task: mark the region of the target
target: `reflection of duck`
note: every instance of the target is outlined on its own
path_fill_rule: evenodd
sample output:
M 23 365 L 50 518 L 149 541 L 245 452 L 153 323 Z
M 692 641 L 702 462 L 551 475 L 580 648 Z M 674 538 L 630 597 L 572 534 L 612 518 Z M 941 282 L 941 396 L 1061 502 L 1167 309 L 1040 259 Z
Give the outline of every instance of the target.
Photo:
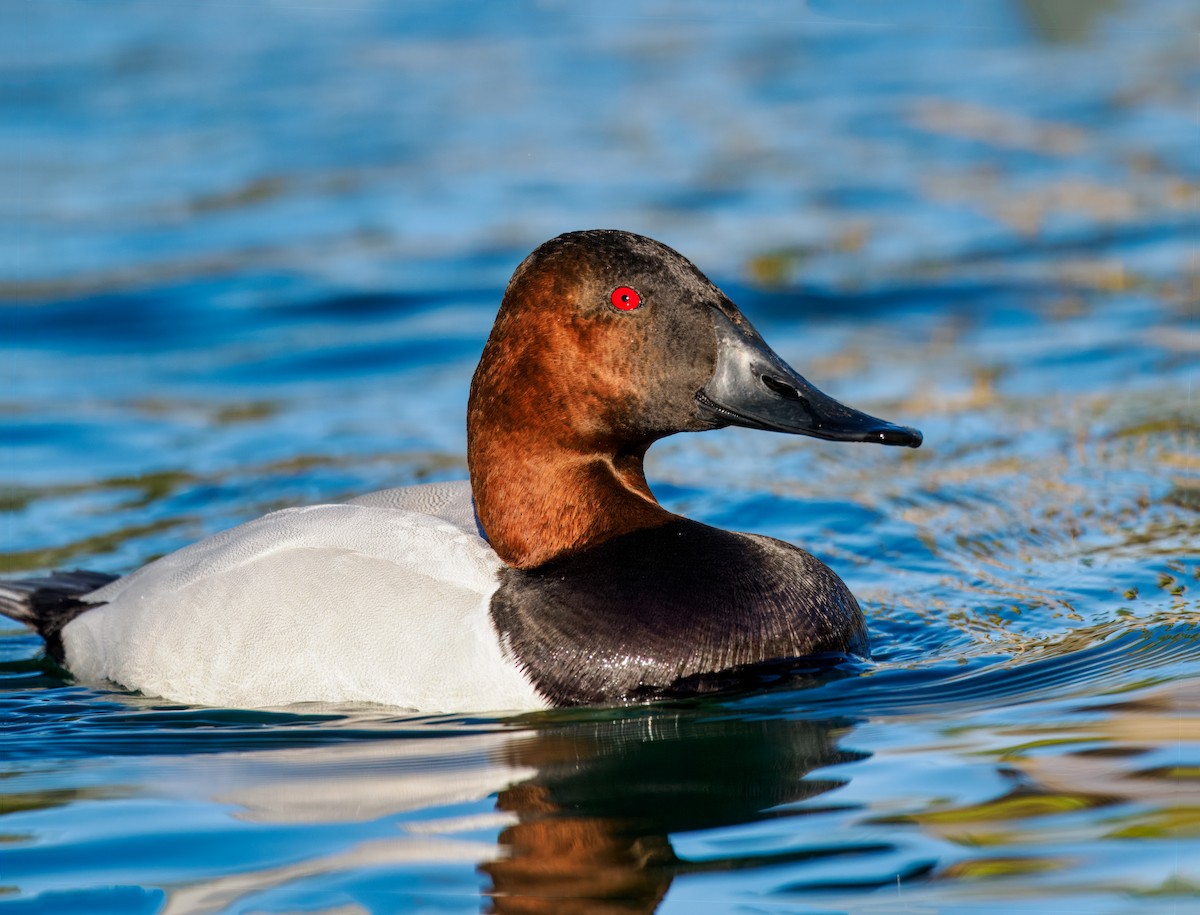
M 165 557 L 122 579 L 73 572 L 0 586 L 0 611 L 39 627 L 54 655 L 82 680 L 104 680 L 187 703 L 259 707 L 303 701 L 368 701 L 433 710 L 530 708 L 554 704 L 605 703 L 704 688 L 714 671 L 825 652 L 866 652 L 865 624 L 857 603 L 837 575 L 810 554 L 772 538 L 720 530 L 671 514 L 654 500 L 643 473 L 643 456 L 653 441 L 673 433 L 736 425 L 839 440 L 917 446 L 921 435 L 845 407 L 815 389 L 772 351 L 731 301 L 682 256 L 655 241 L 621 232 L 595 231 L 564 235 L 538 248 L 515 271 L 473 381 L 468 412 L 469 483 L 384 491 L 351 503 L 278 511 Z
M 860 758 L 835 746 L 838 730 L 829 722 L 727 719 L 660 712 L 649 716 L 582 723 L 541 733 L 538 740 L 517 745 L 516 763 L 537 769 L 537 776 L 501 791 L 496 806 L 519 817 L 499 838 L 508 853 L 480 867 L 490 877 L 494 911 L 503 915 L 543 913 L 649 913 L 658 906 L 676 875 L 751 865 L 769 866 L 821 856 L 829 851 L 810 847 L 754 857 L 683 861 L 676 856 L 669 841 L 670 834 L 734 826 L 781 815 L 777 808 L 827 791 L 842 783 L 804 778 L 812 769 Z
M 859 758 L 836 745 L 846 729 L 842 722 L 748 719 L 717 708 L 694 707 L 651 707 L 623 712 L 620 717 L 542 718 L 523 727 L 456 733 L 441 726 L 404 726 L 402 739 L 387 739 L 388 729 L 356 724 L 359 739 L 309 746 L 212 754 L 198 766 L 152 765 L 138 778 L 144 792 L 215 803 L 233 818 L 259 825 L 318 824 L 330 841 L 311 846 L 323 852 L 295 859 L 296 843 L 285 842 L 278 853 L 262 841 L 234 873 L 177 884 L 169 891 L 164 913 L 224 911 L 270 890 L 286 900 L 288 887 L 365 869 L 379 871 L 378 885 L 394 884 L 395 910 L 406 909 L 405 892 L 418 892 L 404 872 L 415 866 L 478 867 L 498 913 L 652 912 L 677 875 L 798 863 L 837 853 L 870 853 L 878 848 L 832 846 L 824 835 L 807 835 L 803 818 L 777 831 L 797 835 L 783 851 L 777 835 L 748 855 L 745 835 L 738 851 L 697 860 L 682 860 L 672 848 L 671 837 L 802 815 L 807 809 L 786 806 L 835 788 L 841 782 L 807 777 L 811 770 Z M 500 827 L 496 846 L 486 841 L 487 829 Z M 495 813 L 485 799 L 495 795 Z M 370 732 L 386 739 L 364 739 Z

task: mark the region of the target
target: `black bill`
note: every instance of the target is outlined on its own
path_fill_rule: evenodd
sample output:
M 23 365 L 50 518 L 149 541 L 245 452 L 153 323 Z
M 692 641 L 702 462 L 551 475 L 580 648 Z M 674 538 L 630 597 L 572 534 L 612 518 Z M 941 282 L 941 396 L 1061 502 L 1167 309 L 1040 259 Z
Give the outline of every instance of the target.
M 703 416 L 723 424 L 805 435 L 833 441 L 871 442 L 917 448 L 923 443 L 920 430 L 890 423 L 846 406 L 818 390 L 781 359 L 743 317 L 741 326 L 714 307 L 711 311 L 718 342 L 717 362 L 711 379 L 695 396 Z

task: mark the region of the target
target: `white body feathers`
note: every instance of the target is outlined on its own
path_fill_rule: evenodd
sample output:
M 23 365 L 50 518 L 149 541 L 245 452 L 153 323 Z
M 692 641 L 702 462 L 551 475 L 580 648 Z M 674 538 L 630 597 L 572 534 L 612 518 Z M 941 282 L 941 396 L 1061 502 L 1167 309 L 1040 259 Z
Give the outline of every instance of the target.
M 172 553 L 86 596 L 85 600 L 104 604 L 81 615 L 62 630 L 67 666 L 81 681 L 106 681 L 182 703 L 244 707 L 269 707 L 301 702 L 349 703 L 372 702 L 429 711 L 493 711 L 538 708 L 547 706 L 504 647 L 489 618 L 489 604 L 502 563 L 477 529 L 469 484 L 464 481 L 380 491 L 351 502 L 277 511 Z

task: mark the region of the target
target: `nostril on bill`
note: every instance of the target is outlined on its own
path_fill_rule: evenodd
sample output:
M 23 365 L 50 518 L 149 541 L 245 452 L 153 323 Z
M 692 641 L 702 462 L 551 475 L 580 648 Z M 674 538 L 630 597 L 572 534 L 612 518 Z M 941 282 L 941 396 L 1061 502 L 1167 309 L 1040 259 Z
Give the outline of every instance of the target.
M 760 376 L 762 383 L 770 390 L 774 393 L 785 399 L 798 401 L 802 399 L 800 393 L 792 386 L 784 382 L 765 374 Z

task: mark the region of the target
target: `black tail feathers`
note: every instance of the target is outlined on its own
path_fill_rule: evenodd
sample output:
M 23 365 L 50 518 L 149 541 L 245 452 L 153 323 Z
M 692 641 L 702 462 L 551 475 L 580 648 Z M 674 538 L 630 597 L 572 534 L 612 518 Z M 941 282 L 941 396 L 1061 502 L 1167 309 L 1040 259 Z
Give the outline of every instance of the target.
M 64 660 L 61 630 L 79 615 L 98 604 L 81 601 L 81 597 L 114 580 L 120 576 L 90 571 L 74 570 L 66 572 L 53 572 L 46 576 L 19 580 L 0 581 L 0 613 L 36 629 L 45 640 L 48 654 L 60 663 Z

